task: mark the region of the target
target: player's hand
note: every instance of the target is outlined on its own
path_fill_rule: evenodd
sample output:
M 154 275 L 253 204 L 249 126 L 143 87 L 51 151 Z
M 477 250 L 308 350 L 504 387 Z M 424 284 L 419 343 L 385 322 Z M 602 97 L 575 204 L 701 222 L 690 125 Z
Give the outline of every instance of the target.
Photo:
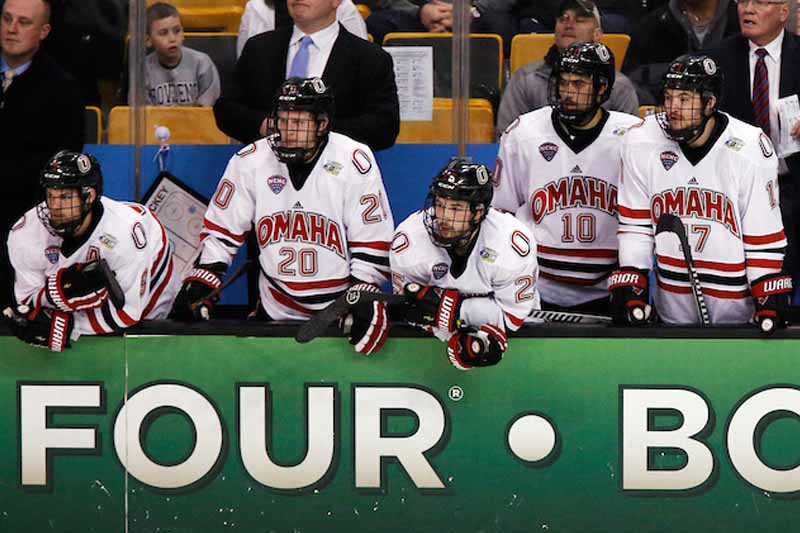
M 219 298 L 218 290 L 221 285 L 221 277 L 226 268 L 223 262 L 203 265 L 197 265 L 184 280 L 181 289 L 176 298 L 170 315 L 172 319 L 185 322 L 192 322 L 210 319 L 211 311 Z
M 797 120 L 794 124 L 791 130 L 791 136 L 795 139 L 797 139 L 800 135 L 800 120 Z M 800 21 L 800 17 L 798 17 L 799 22 Z
M 37 310 L 31 310 L 26 304 L 14 307 L 7 307 L 2 313 L 13 334 L 21 340 L 36 347 L 45 348 L 58 352 L 71 347 L 69 340 L 73 327 L 73 318 L 71 314 L 56 310 L 45 308 Z
M 486 324 L 479 328 L 469 327 L 462 328 L 457 332 L 453 333 L 448 342 L 447 349 L 448 357 L 452 365 L 461 370 L 468 370 L 474 367 L 492 366 L 500 362 L 504 353 L 507 349 L 507 337 L 502 329 L 492 324 Z
M 377 352 L 383 345 L 388 337 L 389 329 L 389 320 L 387 314 L 385 302 L 374 301 L 357 303 L 346 316 L 341 318 L 339 322 L 339 327 L 357 352 L 367 355 Z M 380 293 L 380 288 L 368 283 L 358 283 L 350 288 L 349 291 L 373 292 Z
M 755 311 L 753 319 L 759 326 L 762 332 L 767 335 L 772 334 L 777 328 L 784 328 L 788 325 L 787 314 L 793 289 L 791 276 L 784 274 L 774 274 L 761 277 L 751 284 L 751 292 L 754 301 Z
M 452 332 L 458 329 L 462 298 L 459 292 L 453 289 L 446 289 L 430 286 L 425 286 L 415 283 L 409 283 L 404 286 L 404 295 L 409 303 L 405 318 L 407 322 L 441 329 L 448 332 Z
M 100 306 L 108 296 L 107 277 L 100 267 L 100 262 L 96 260 L 86 263 L 77 263 L 59 270 L 55 273 L 47 276 L 46 295 L 49 302 L 58 310 L 67 313 L 88 309 Z
M 431 32 L 442 32 L 447 30 L 443 22 L 448 19 L 452 20 L 452 5 L 438 2 L 432 2 L 421 6 L 419 13 L 419 17 L 422 24 Z
M 650 318 L 652 311 L 649 301 L 649 292 L 648 271 L 629 267 L 612 272 L 609 282 L 609 289 L 611 297 L 611 313 L 614 325 L 645 325 Z

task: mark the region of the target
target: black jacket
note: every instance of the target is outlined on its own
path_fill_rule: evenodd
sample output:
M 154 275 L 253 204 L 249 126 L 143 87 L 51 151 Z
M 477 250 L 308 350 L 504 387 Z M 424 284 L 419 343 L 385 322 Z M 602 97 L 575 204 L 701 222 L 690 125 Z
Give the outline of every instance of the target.
M 399 104 L 391 56 L 376 45 L 352 35 L 342 25 L 321 78 L 334 90 L 334 116 L 331 129 L 367 144 L 374 150 L 384 149 L 393 145 L 399 132 Z M 248 40 L 237 63 L 234 75 L 223 88 L 221 96 L 213 107 L 218 127 L 228 135 L 245 143 L 253 142 L 260 137 L 259 127 L 272 108 L 275 93 L 285 79 L 286 61 L 292 26 L 256 35 Z
M 85 138 L 84 107 L 81 90 L 76 81 L 48 56 L 41 51 L 36 54 L 30 67 L 16 78 L 5 93 L 0 95 L 0 125 L 2 125 L 4 141 L 0 145 L 0 179 L 5 187 L 0 199 L 0 222 L 3 234 L 18 217 L 32 206 L 37 196 L 39 174 L 47 160 L 60 149 L 82 150 Z

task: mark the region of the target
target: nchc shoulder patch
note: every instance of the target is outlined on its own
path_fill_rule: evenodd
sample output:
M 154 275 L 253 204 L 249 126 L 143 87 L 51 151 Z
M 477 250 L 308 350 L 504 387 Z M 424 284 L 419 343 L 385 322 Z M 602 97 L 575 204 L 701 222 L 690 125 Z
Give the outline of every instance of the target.
M 252 143 L 248 145 L 239 150 L 236 154 L 236 156 L 240 157 L 244 157 L 253 153 L 256 152 L 257 147 L 255 143 Z
M 370 171 L 372 167 L 372 163 L 370 158 L 364 151 L 359 148 L 354 150 L 352 157 L 352 161 L 357 171 L 362 175 L 366 174 Z

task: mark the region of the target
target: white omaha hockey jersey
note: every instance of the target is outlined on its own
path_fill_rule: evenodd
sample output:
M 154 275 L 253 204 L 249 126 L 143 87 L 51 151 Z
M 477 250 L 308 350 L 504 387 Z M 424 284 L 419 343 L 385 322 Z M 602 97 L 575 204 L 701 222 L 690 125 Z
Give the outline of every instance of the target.
M 258 243 L 260 269 L 259 286 L 261 305 L 273 320 L 305 320 L 343 293 L 351 284 L 352 278 L 380 285 L 389 278 L 389 245 L 394 226 L 380 172 L 368 147 L 340 134 L 330 133 L 328 142 L 300 190 L 295 190 L 286 166 L 276 158 L 266 139 L 261 139 L 244 148 L 231 158 L 205 215 L 200 263 L 224 262 L 228 266 L 249 230 L 254 226 Z
M 180 286 L 180 278 L 174 274 L 171 245 L 165 230 L 157 218 L 143 206 L 133 203 L 125 203 L 101 197 L 103 209 L 102 216 L 83 244 L 66 258 L 61 252 L 62 238 L 50 234 L 38 217 L 36 208 L 32 208 L 13 226 L 8 239 L 9 256 L 15 272 L 14 290 L 17 303 L 36 307 L 52 307 L 45 296 L 46 278 L 64 268 L 102 258 L 107 261 L 125 295 L 125 306 L 118 310 L 108 298 L 101 306 L 73 313 L 74 321 L 73 340 L 82 335 L 103 334 L 131 326 L 144 319 L 166 318 Z
M 538 287 L 545 302 L 568 307 L 607 297 L 607 278 L 617 263 L 617 198 L 623 140 L 629 127 L 640 122 L 639 117 L 611 111 L 596 140 L 576 153 L 564 139 L 568 136 L 561 125 L 554 124 L 554 111 L 547 107 L 523 115 L 508 128 L 502 137 L 494 174 L 495 186 L 493 206 L 514 213 L 533 228 L 537 246 L 538 261 L 541 271 Z
M 451 259 L 447 251 L 433 243 L 425 227 L 423 211 L 414 212 L 396 230 L 390 255 L 393 287 L 396 293 L 401 293 L 405 284 L 415 282 L 423 285 L 454 289 L 469 297 L 463 301 L 459 318 L 469 325 L 478 326 L 489 323 L 513 331 L 517 330 L 532 310 L 539 308 L 539 297 L 536 286 L 538 268 L 534 251 L 536 246 L 529 229 L 510 214 L 491 209 L 481 225 L 477 240 L 468 258 L 465 270 L 457 277 L 451 273 Z
M 671 213 L 682 218 L 712 323 L 746 323 L 752 318 L 753 306 L 749 291 L 750 283 L 760 277 L 781 271 L 785 239 L 778 201 L 777 159 L 770 141 L 759 129 L 724 114 L 729 123 L 714 144 L 695 166 L 688 160 L 677 143 L 666 139 L 654 117 L 649 117 L 641 127 L 632 129 L 628 134 L 623 154 L 623 174 L 619 196 L 620 228 L 620 265 L 651 269 L 655 250 L 657 281 L 654 296 L 659 316 L 667 323 L 688 324 L 701 322 L 690 286 L 685 262 L 676 237 L 670 234 L 654 235 L 657 220 L 662 213 Z

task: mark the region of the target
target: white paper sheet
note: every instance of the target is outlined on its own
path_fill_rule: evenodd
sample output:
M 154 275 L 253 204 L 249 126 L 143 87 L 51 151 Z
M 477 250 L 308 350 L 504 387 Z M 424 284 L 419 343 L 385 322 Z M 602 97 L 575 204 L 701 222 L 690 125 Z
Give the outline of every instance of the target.
M 800 118 L 800 104 L 797 94 L 791 96 L 780 98 L 777 102 L 777 108 L 780 126 L 780 143 L 775 150 L 779 157 L 784 158 L 797 152 L 800 151 L 800 139 L 791 137 L 791 130 Z
M 392 55 L 400 105 L 400 117 L 402 121 L 431 121 L 433 117 L 433 47 L 400 47 L 386 46 L 385 50 Z

